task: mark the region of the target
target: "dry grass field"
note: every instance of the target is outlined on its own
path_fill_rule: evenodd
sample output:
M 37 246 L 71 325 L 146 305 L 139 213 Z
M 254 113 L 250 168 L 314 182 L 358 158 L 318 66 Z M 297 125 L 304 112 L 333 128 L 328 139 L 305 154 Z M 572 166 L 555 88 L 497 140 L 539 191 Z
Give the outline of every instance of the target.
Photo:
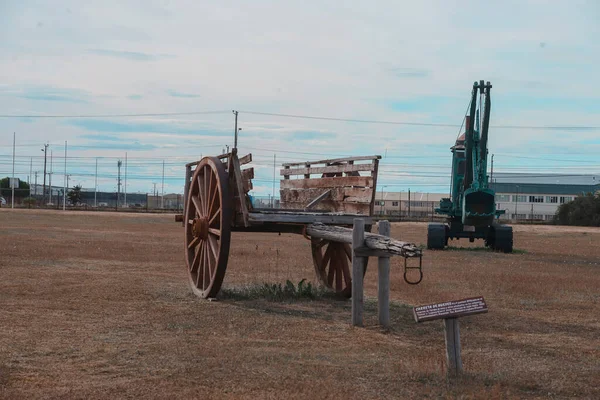
M 155 215 L 42 211 L 1 209 L 0 214 L 0 398 L 134 398 L 277 399 L 300 398 L 600 398 L 600 229 L 515 226 L 515 254 L 498 254 L 475 248 L 483 243 L 453 242 L 451 250 L 425 252 L 423 283 L 414 287 L 403 282 L 400 259 L 392 259 L 392 327 L 387 332 L 376 327 L 376 262 L 372 258 L 366 277 L 366 328 L 350 327 L 350 302 L 330 299 L 286 301 L 223 299 L 212 303 L 195 297 L 189 288 L 184 264 L 182 228 L 170 215 Z M 225 281 L 227 287 L 314 278 L 309 242 L 300 235 L 235 234 L 232 239 L 232 253 Z M 445 373 L 443 322 L 414 323 L 411 306 L 483 294 L 491 312 L 460 319 L 465 375 L 461 379 L 447 380 Z M 392 236 L 420 244 L 425 242 L 426 224 L 415 223 L 392 224 Z

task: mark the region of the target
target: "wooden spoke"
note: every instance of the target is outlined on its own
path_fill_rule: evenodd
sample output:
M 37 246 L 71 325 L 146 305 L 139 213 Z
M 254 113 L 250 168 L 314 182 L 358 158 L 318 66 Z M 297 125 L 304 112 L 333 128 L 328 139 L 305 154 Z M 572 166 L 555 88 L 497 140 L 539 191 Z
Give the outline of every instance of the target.
M 208 242 L 205 242 L 205 261 L 206 259 L 203 278 L 203 290 L 207 290 L 206 289 L 210 283 L 211 270 L 212 258 L 209 250 L 209 246 Z
M 205 157 L 198 164 L 189 185 L 184 221 L 188 221 L 185 228 L 186 261 L 190 281 L 193 292 L 202 298 L 215 297 L 219 291 L 223 281 L 227 265 L 231 233 L 232 209 L 231 205 L 229 176 L 223 164 L 217 157 Z
M 341 292 L 343 289 L 343 279 L 342 264 L 345 260 L 345 256 L 343 253 L 343 249 L 338 249 L 338 257 L 336 257 L 335 270 L 336 284 L 335 288 L 336 292 Z
M 213 256 L 216 258 L 218 257 L 218 245 L 217 240 L 214 236 L 210 236 L 209 234 L 208 243 L 209 241 L 209 246 L 211 250 Z
M 314 239 L 310 241 L 313 258 L 313 262 L 318 280 L 325 286 L 333 290 L 340 295 L 347 297 L 351 297 L 351 274 L 350 265 L 352 257 L 352 251 L 349 245 L 337 242 L 332 242 L 328 240 L 318 240 Z
M 194 205 L 196 209 L 196 211 L 199 215 L 202 205 L 201 207 L 200 201 L 197 197 L 193 196 L 194 197 L 191 197 L 192 202 Z
M 321 248 L 327 243 L 327 241 L 323 239 L 320 239 L 318 243 L 316 244 L 316 248 L 320 249 Z
M 201 245 L 197 247 L 195 251 L 195 255 L 193 260 L 191 266 L 190 272 L 193 273 L 197 271 L 199 263 L 201 259 L 200 256 L 201 258 L 200 252 L 201 254 L 202 245 Z
M 333 288 L 333 284 L 334 278 L 336 273 L 337 263 L 336 255 L 334 250 L 332 250 L 330 254 L 331 254 L 331 256 L 327 278 L 327 282 L 328 286 Z M 329 247 L 335 247 L 333 246 L 329 245 L 331 246 Z
M 343 275 L 344 281 L 346 286 L 350 287 L 351 285 L 351 273 L 349 267 L 349 259 L 345 257 L 342 257 L 340 262 L 341 264 L 341 271 Z
M 343 249 L 345 254 L 347 258 L 347 259 L 351 260 L 352 258 L 352 250 L 349 244 L 345 243 L 343 245 Z
M 329 263 L 330 262 L 334 246 L 330 245 L 332 244 L 330 243 L 326 250 L 322 260 L 322 268 L 324 271 L 326 267 Z
M 204 192 L 204 198 L 205 202 L 204 205 L 203 216 L 207 215 L 208 213 L 208 203 L 210 196 L 208 185 L 208 181 L 209 177 L 206 176 L 210 173 L 206 170 L 209 168 L 205 166 L 205 171 L 206 171 L 203 177 L 204 189 L 203 194 Z
M 204 262 L 204 258 L 206 254 L 205 247 L 206 249 L 206 242 L 203 242 L 201 246 L 199 251 L 200 255 L 198 258 L 198 263 L 199 268 L 196 272 L 196 287 L 200 287 L 202 283 L 202 278 L 204 274 L 204 266 L 207 264 Z
M 189 242 L 188 249 L 192 249 L 193 248 L 199 243 L 200 243 L 200 238 L 198 237 L 194 237 L 190 243 Z
M 207 203 L 205 215 L 209 217 L 211 216 L 211 212 L 214 199 L 213 189 L 216 194 L 216 184 L 214 190 L 213 187 L 213 174 L 210 174 L 209 180 L 207 188 L 207 200 L 209 200 Z
M 205 201 L 205 195 L 202 189 L 203 187 L 201 176 L 199 175 L 197 179 L 198 185 L 198 196 L 201 202 L 201 207 L 197 209 L 198 215 L 200 215 L 202 214 L 202 210 L 204 206 Z
M 217 217 L 220 215 L 220 208 L 219 208 L 212 217 L 209 222 L 209 227 L 212 226 L 215 221 L 218 221 Z

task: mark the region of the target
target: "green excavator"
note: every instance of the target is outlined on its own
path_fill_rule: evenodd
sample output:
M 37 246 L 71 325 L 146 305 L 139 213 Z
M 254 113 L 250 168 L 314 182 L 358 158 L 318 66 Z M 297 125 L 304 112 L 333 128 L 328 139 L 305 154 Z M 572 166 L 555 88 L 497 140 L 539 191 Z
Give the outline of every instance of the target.
M 483 81 L 473 83 L 472 94 L 469 113 L 465 118 L 465 132 L 459 136 L 451 150 L 452 156 L 451 197 L 441 199 L 439 208 L 435 212 L 447 216 L 447 223 L 432 223 L 428 224 L 427 249 L 442 249 L 448 245 L 449 239 L 468 238 L 472 243 L 476 239 L 485 239 L 485 245 L 491 249 L 508 253 L 512 252 L 513 246 L 513 236 L 512 227 L 498 224 L 497 220 L 500 215 L 504 214 L 505 210 L 496 210 L 495 193 L 488 185 L 487 164 L 488 151 L 487 146 L 491 105 L 490 92 L 492 85 Z M 484 115 L 480 118 L 482 108 Z

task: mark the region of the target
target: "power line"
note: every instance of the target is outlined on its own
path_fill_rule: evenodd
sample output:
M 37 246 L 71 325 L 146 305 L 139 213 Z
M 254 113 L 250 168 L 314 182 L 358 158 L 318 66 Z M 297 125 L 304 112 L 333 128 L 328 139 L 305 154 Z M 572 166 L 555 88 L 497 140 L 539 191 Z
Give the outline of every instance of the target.
M 128 114 L 106 114 L 84 115 L 0 115 L 0 118 L 110 118 L 133 117 L 169 116 L 199 115 L 230 113 L 230 110 L 224 111 L 219 110 L 217 111 L 204 111 L 182 112 L 154 113 Z
M 320 116 L 289 114 L 249 111 L 238 111 L 241 113 L 252 115 L 258 115 L 302 119 L 318 120 L 342 122 L 363 123 L 393 125 L 460 128 L 462 124 L 449 124 L 420 122 L 361 119 Z M 134 117 L 171 116 L 197 115 L 218 114 L 225 114 L 231 111 L 217 110 L 215 111 L 170 112 L 162 113 L 117 114 L 67 115 L 13 115 L 1 114 L 0 118 L 111 118 Z M 600 126 L 546 126 L 524 125 L 495 125 L 491 128 L 500 129 L 517 129 L 540 130 L 600 130 Z
M 260 115 L 282 117 L 304 119 L 320 120 L 344 122 L 365 123 L 397 125 L 442 127 L 454 127 L 458 128 L 462 127 L 462 124 L 452 124 L 430 123 L 416 122 L 396 121 L 374 120 L 351 119 L 331 117 L 316 116 L 285 114 L 248 111 L 240 111 L 238 112 L 254 115 Z M 544 126 L 522 125 L 494 125 L 490 128 L 509 129 L 520 129 L 543 130 L 600 130 L 600 126 Z
M 331 117 L 315 116 L 300 115 L 286 114 L 272 113 L 248 111 L 238 111 L 247 114 L 293 118 L 305 119 L 320 120 L 344 122 L 367 123 L 381 124 L 398 125 L 421 126 L 450 127 L 457 127 L 460 125 L 452 124 L 426 123 L 414 122 L 387 121 L 381 120 L 373 120 L 351 119 Z

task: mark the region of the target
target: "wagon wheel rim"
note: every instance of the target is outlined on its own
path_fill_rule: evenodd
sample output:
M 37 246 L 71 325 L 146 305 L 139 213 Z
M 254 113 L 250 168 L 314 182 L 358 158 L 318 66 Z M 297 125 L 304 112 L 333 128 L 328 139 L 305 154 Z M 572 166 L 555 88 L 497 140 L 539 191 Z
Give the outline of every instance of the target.
M 227 265 L 230 245 L 232 208 L 228 182 L 228 175 L 223 164 L 217 157 L 205 157 L 199 163 L 196 168 L 191 181 L 186 205 L 185 220 L 185 243 L 186 265 L 191 286 L 194 293 L 203 298 L 215 297 L 221 288 Z
M 331 289 L 336 293 L 347 298 L 351 297 L 352 291 L 352 278 L 351 274 L 352 266 L 352 251 L 349 244 L 329 241 L 324 239 L 311 239 L 311 247 L 314 267 L 318 281 L 323 285 Z M 366 265 L 363 274 L 366 272 Z

